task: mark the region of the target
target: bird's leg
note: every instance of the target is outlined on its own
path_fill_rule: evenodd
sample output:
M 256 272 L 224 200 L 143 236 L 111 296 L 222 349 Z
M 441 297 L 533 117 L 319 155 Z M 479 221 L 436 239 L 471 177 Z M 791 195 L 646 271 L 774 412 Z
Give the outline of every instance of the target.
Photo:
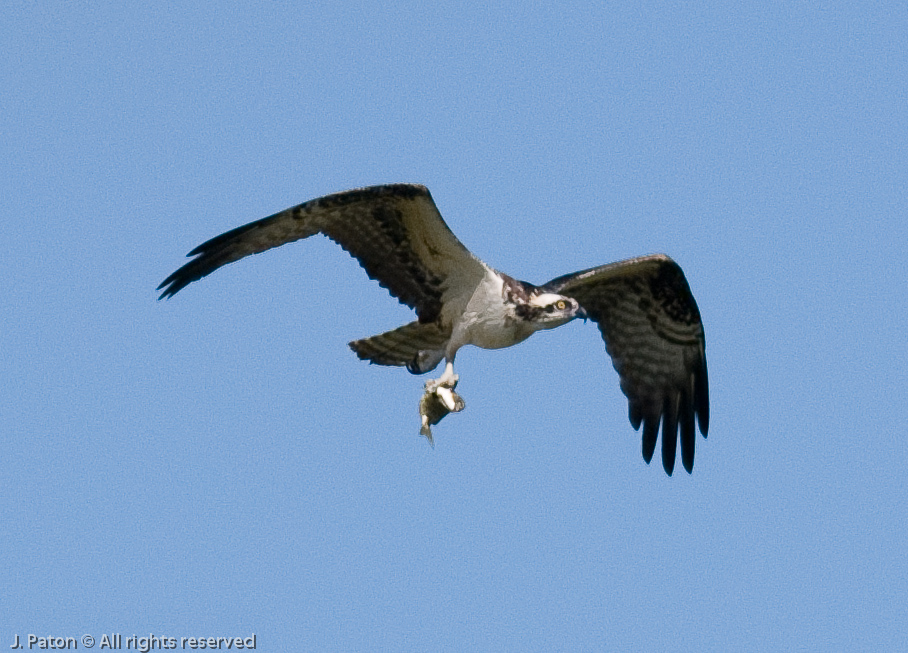
M 430 443 L 434 445 L 430 427 L 438 423 L 449 413 L 462 411 L 465 406 L 463 399 L 453 391 L 458 382 L 459 378 L 453 371 L 453 363 L 449 361 L 446 365 L 444 373 L 437 379 L 427 381 L 425 385 L 425 391 L 419 405 L 419 410 L 421 418 L 421 428 L 420 433 L 428 438 Z

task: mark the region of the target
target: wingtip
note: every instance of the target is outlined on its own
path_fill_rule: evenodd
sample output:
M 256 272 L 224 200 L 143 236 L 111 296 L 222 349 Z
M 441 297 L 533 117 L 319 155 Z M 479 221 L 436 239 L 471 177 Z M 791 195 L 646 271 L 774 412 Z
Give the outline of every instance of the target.
M 647 464 L 650 463 L 654 454 L 658 432 L 658 420 L 647 419 L 644 423 L 643 427 L 644 429 L 642 437 L 642 455 Z
M 671 477 L 673 473 L 675 465 L 675 453 L 673 445 L 669 445 L 670 449 L 663 446 L 663 454 L 662 458 L 663 468 L 666 474 Z M 665 435 L 663 432 L 663 444 L 665 441 Z
M 638 431 L 643 419 L 643 411 L 640 406 L 632 401 L 629 401 L 629 420 L 635 431 Z
M 164 289 L 158 297 L 158 301 L 163 299 L 167 299 L 172 296 L 169 288 L 165 287 L 168 285 L 166 281 L 160 284 L 155 290 L 158 291 Z
M 695 396 L 697 419 L 699 430 L 705 439 L 708 433 L 710 410 L 709 402 L 708 379 L 707 362 L 704 354 L 702 358 L 700 369 L 696 377 Z
M 168 278 L 157 287 L 156 290 L 160 290 L 164 289 L 157 299 L 159 301 L 165 299 L 169 299 L 174 295 L 181 290 L 183 286 L 178 285 L 172 278 Z

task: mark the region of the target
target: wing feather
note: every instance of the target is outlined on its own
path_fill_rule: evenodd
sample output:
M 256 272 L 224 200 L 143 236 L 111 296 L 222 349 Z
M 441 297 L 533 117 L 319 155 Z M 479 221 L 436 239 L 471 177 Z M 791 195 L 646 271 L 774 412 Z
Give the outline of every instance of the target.
M 158 289 L 163 289 L 160 298 L 171 297 L 189 284 L 232 262 L 319 233 L 326 235 L 357 259 L 368 275 L 403 303 L 415 309 L 421 322 L 432 322 L 438 318 L 447 291 L 478 284 L 484 273 L 484 265 L 464 247 L 444 222 L 428 190 L 423 185 L 395 184 L 352 190 L 315 199 L 227 232 L 200 245 L 188 254 L 194 258 L 165 279 Z
M 663 465 L 668 475 L 673 472 L 679 427 L 682 463 L 688 472 L 692 471 L 695 445 L 694 420 L 695 415 L 703 437 L 707 435 L 709 416 L 708 382 L 705 354 L 705 338 L 698 308 L 680 267 L 666 255 L 653 255 L 619 262 L 559 277 L 544 285 L 545 290 L 575 298 L 598 325 L 607 350 L 620 377 L 620 385 L 629 402 L 629 420 L 636 430 L 643 424 L 642 454 L 648 463 L 654 453 L 660 420 L 662 424 L 662 445 Z

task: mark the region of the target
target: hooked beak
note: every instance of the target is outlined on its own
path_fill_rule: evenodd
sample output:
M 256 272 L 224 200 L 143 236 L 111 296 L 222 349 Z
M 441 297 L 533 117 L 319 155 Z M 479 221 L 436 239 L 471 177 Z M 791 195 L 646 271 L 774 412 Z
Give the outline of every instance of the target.
M 585 322 L 587 321 L 588 317 L 587 311 L 581 306 L 582 307 L 579 307 L 575 314 L 576 319 L 577 318 L 581 318 Z

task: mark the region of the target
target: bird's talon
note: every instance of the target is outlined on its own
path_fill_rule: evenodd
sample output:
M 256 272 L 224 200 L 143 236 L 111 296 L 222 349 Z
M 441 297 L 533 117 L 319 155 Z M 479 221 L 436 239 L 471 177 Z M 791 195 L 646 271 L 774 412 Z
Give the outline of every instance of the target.
M 455 409 L 455 403 L 453 393 L 451 390 L 445 387 L 440 387 L 436 389 L 435 393 L 440 399 L 449 412 L 453 412 Z

